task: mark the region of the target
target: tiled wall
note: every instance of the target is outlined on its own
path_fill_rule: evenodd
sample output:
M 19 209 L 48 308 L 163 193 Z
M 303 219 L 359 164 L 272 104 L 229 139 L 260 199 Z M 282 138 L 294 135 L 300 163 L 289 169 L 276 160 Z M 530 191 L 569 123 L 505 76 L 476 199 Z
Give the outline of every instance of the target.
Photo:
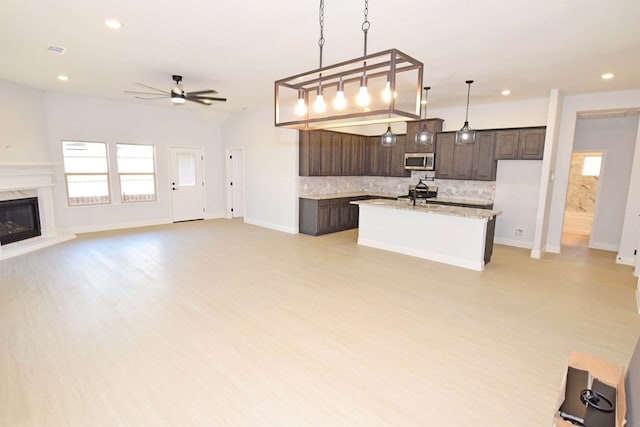
M 409 185 L 415 185 L 424 176 L 424 172 L 413 172 L 411 178 L 380 177 L 357 176 L 353 177 L 312 177 L 302 176 L 298 177 L 298 191 L 300 196 L 340 193 L 367 192 L 378 194 L 387 194 L 391 196 L 395 196 L 407 194 Z M 495 181 L 465 181 L 436 179 L 432 182 L 427 182 L 428 185 L 436 185 L 438 189 L 438 196 L 443 198 L 493 201 L 495 196 Z

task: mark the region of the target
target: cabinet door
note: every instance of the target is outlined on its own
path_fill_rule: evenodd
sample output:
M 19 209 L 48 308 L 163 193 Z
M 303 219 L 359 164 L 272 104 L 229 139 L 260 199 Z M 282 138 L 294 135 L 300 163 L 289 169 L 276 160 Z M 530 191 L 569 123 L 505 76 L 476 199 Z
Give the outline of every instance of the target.
M 546 128 L 537 128 L 535 129 L 520 129 L 519 139 L 518 158 L 526 160 L 542 160 L 543 158 L 544 147 Z
M 331 218 L 330 211 L 331 205 L 327 205 L 323 206 L 318 206 L 318 225 L 317 229 L 319 234 L 325 234 L 331 232 Z
M 475 144 L 454 144 L 454 179 L 465 180 L 469 180 L 473 179 L 474 153 L 474 149 L 477 143 L 477 139 Z
M 316 131 L 319 135 L 320 157 L 321 157 L 320 166 L 320 175 L 325 176 L 330 176 L 332 173 L 332 146 L 331 135 L 328 131 L 319 130 L 321 131 Z
M 338 204 L 339 210 L 339 215 L 338 230 L 345 230 L 350 228 L 350 218 L 351 220 L 350 204 L 348 199 L 342 199 L 339 205 Z
M 317 176 L 321 175 L 321 134 L 316 131 L 300 131 L 299 138 L 299 176 Z
M 512 130 L 496 131 L 496 139 L 495 160 L 512 160 L 517 159 L 518 155 L 519 135 L 519 130 Z
M 374 137 L 365 137 L 366 145 L 366 154 L 367 174 L 371 176 L 380 176 L 379 167 L 379 160 L 380 152 L 379 147 L 378 138 Z
M 453 179 L 454 173 L 454 158 L 455 136 L 455 132 L 451 133 L 441 133 L 436 135 L 435 168 L 435 174 L 436 178 L 447 179 Z
M 477 131 L 476 140 L 474 144 L 474 154 L 473 179 L 478 180 L 495 181 L 496 173 L 496 161 L 494 157 L 495 153 L 495 132 Z
M 335 176 L 339 176 L 343 174 L 342 167 L 342 135 L 338 133 L 331 133 L 331 166 L 330 175 Z
M 355 176 L 354 170 L 354 166 L 352 163 L 352 152 L 351 154 L 352 146 L 352 139 L 350 134 L 341 134 L 341 147 L 342 175 L 347 176 Z
M 366 140 L 364 136 L 358 135 L 353 135 L 351 140 L 353 144 L 352 150 L 352 154 L 353 158 L 352 162 L 354 169 L 354 175 L 358 176 L 362 176 L 367 175 L 367 166 L 365 162 L 365 158 Z
M 397 140 L 395 146 L 391 147 L 391 151 L 390 166 L 389 175 L 395 177 L 406 177 L 410 176 L 410 171 L 404 170 L 404 157 L 406 145 L 407 137 L 406 135 L 397 135 Z
M 383 147 L 380 142 L 380 137 L 374 137 L 374 145 L 378 153 L 378 159 L 377 176 L 390 176 L 390 168 L 392 147 Z

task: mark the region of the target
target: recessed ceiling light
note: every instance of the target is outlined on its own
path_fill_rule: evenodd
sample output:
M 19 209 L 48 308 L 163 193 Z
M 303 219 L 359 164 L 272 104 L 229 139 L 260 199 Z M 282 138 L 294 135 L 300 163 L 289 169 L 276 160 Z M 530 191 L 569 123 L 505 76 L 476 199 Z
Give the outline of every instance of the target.
M 109 19 L 105 20 L 105 25 L 110 28 L 113 29 L 119 29 L 123 26 L 122 25 L 118 20 L 114 19 Z
M 601 78 L 606 80 L 611 79 L 615 76 L 613 73 L 605 73 L 601 75 Z
M 427 101 L 428 100 L 425 99 L 421 100 L 421 104 L 424 105 L 428 104 L 427 103 Z
M 503 90 L 502 89 L 501 93 L 503 96 L 507 96 L 511 94 L 511 91 L 507 89 Z
M 64 75 L 58 75 L 57 78 L 58 80 L 63 81 L 67 81 L 69 80 L 68 76 Z

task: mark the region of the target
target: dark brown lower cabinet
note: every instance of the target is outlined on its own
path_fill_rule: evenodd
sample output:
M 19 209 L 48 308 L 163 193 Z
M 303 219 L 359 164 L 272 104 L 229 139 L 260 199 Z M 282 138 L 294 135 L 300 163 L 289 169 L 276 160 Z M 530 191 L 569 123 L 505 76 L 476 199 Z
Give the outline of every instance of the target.
M 328 199 L 315 199 L 299 198 L 299 233 L 315 236 L 340 231 L 357 228 L 359 216 L 359 209 L 358 205 L 352 205 L 351 201 L 380 198 L 376 196 L 366 196 L 362 196 Z

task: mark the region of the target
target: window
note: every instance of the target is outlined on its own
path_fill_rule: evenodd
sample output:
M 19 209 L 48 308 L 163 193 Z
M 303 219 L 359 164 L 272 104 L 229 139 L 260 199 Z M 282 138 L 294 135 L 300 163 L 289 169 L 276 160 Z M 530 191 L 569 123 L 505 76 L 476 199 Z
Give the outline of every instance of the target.
M 154 147 L 150 145 L 117 144 L 117 154 L 118 170 L 120 181 L 121 199 L 123 203 L 133 202 L 156 201 L 155 173 L 154 154 Z
M 106 143 L 67 141 L 62 141 L 65 176 L 69 206 L 93 205 L 110 203 L 110 198 L 107 153 Z
M 602 156 L 598 155 L 599 156 L 592 156 L 588 155 L 584 157 L 583 163 L 582 176 L 599 176 L 600 172 Z

